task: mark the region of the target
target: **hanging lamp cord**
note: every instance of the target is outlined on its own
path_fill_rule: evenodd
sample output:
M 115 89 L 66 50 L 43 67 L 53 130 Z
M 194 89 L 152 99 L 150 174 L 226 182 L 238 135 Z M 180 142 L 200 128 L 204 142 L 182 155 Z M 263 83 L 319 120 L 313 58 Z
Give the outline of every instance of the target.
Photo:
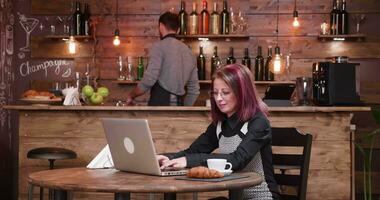
M 278 29 L 279 25 L 279 0 L 277 0 L 277 17 L 276 21 L 277 19 L 276 28 L 276 40 L 277 46 L 278 46 L 279 28 Z
M 116 18 L 115 16 L 116 20 L 116 29 L 118 29 L 118 0 L 116 0 Z

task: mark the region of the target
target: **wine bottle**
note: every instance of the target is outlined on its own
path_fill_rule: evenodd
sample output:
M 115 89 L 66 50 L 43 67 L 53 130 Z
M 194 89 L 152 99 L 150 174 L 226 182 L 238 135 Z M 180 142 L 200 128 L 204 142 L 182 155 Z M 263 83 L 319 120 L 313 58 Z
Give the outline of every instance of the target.
M 205 0 L 202 2 L 203 8 L 202 12 L 201 10 L 200 19 L 201 17 L 200 22 L 200 29 L 199 33 L 202 34 L 209 34 L 209 21 L 210 15 L 208 11 L 207 10 L 207 1 Z
M 232 64 L 236 63 L 236 58 L 234 56 L 234 51 L 233 47 L 230 47 L 230 51 L 229 55 L 226 60 L 227 65 L 228 64 Z
M 269 70 L 269 66 L 272 59 L 272 48 L 270 47 L 268 47 L 268 55 L 265 63 L 264 72 L 264 80 L 269 81 L 274 81 L 274 73 Z
M 242 60 L 242 64 L 249 68 L 250 70 L 251 68 L 251 60 L 249 56 L 249 49 L 247 48 L 245 48 L 245 51 L 244 56 Z
M 196 10 L 197 6 L 195 2 L 194 4 L 193 2 L 192 11 L 189 17 L 188 31 L 190 35 L 194 35 L 198 34 L 198 15 Z
M 346 0 L 343 0 L 342 3 L 342 8 L 340 14 L 342 15 L 340 16 L 341 24 L 340 22 L 341 28 L 341 34 L 348 34 L 348 12 L 345 10 L 347 9 L 346 4 Z
M 214 34 L 216 35 L 220 34 L 221 29 L 220 27 L 221 23 L 220 20 L 220 16 L 218 12 L 217 11 L 217 4 L 218 3 L 214 2 L 213 7 L 213 12 L 211 13 L 210 22 L 210 34 Z
M 333 0 L 333 8 L 331 12 L 330 13 L 330 34 L 332 35 L 336 35 L 338 34 L 339 18 L 340 18 L 339 16 L 339 12 L 338 7 L 337 0 Z
M 225 0 L 223 2 L 223 9 L 221 13 L 221 34 L 229 34 L 229 23 L 230 17 L 229 13 L 227 9 L 227 1 Z
M 203 53 L 203 48 L 201 45 L 199 48 L 199 55 L 197 59 L 198 78 L 200 80 L 205 80 L 205 71 L 206 59 Z
M 139 57 L 138 61 L 137 72 L 137 80 L 141 80 L 143 78 L 144 70 L 143 57 Z
M 82 19 L 81 7 L 80 2 L 76 1 L 75 6 L 75 12 L 73 14 L 73 34 L 76 35 L 83 35 L 81 26 L 82 27 L 81 23 Z
M 262 47 L 260 46 L 258 46 L 258 50 L 257 55 L 255 59 L 255 70 L 254 68 L 255 76 L 255 81 L 263 81 L 264 79 L 264 59 L 262 55 Z
M 220 63 L 220 62 L 217 51 L 217 46 L 214 46 L 214 51 L 213 55 L 211 59 L 211 77 L 218 68 Z
M 183 1 L 181 1 L 181 9 L 179 13 L 180 23 L 180 29 L 179 34 L 182 35 L 186 35 L 187 33 L 187 25 L 188 15 L 185 9 L 185 2 Z
M 84 6 L 83 18 L 82 22 L 83 22 L 82 24 L 83 34 L 88 36 L 91 35 L 90 20 L 90 15 L 89 4 L 87 3 L 85 3 Z

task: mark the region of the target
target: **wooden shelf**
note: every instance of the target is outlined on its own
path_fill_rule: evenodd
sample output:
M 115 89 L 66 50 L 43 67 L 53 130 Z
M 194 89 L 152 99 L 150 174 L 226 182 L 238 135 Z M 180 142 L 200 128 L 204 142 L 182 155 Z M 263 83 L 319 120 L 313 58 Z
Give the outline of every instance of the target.
M 115 80 L 111 82 L 116 83 L 120 85 L 134 85 L 138 84 L 139 81 L 135 81 L 121 80 Z
M 245 35 L 177 35 L 178 40 L 179 39 L 188 40 L 197 40 L 195 39 L 202 40 L 223 40 L 227 41 L 236 40 L 248 40 L 249 38 L 249 36 Z
M 261 85 L 278 84 L 295 84 L 295 81 L 255 81 L 255 84 L 257 85 Z M 138 84 L 139 81 L 135 81 L 119 80 L 114 80 L 113 83 L 116 83 L 120 85 L 133 85 Z M 209 85 L 211 84 L 211 80 L 200 80 L 199 83 L 201 85 Z
M 60 39 L 65 40 L 69 39 L 69 35 L 49 35 L 45 36 L 45 38 L 50 39 L 56 39 L 56 40 Z M 90 40 L 94 38 L 92 36 L 78 35 L 73 37 L 77 40 Z
M 349 34 L 347 35 L 318 35 L 318 39 L 324 41 L 330 40 L 337 41 L 364 41 L 365 37 L 365 34 Z

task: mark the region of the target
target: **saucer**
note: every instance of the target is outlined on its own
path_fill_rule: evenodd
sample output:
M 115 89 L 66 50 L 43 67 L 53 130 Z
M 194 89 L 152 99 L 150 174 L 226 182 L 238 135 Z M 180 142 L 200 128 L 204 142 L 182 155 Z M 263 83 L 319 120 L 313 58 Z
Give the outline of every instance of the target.
M 226 170 L 222 171 L 219 171 L 225 175 L 223 176 L 228 176 L 229 175 L 234 171 L 230 170 Z

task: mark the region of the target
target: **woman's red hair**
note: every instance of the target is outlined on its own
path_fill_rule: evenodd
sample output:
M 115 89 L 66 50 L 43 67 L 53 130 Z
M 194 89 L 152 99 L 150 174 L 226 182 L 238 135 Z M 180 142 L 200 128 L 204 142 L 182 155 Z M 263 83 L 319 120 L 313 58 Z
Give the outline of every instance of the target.
M 221 68 L 216 71 L 212 78 L 212 83 L 211 87 L 213 90 L 213 84 L 215 79 L 220 79 L 224 81 L 231 89 L 236 98 L 237 102 L 236 112 L 239 120 L 245 122 L 249 120 L 254 114 L 258 112 L 263 112 L 266 116 L 268 113 L 268 108 L 258 95 L 256 88 L 254 84 L 254 80 L 251 72 L 248 68 L 243 65 L 237 64 L 230 64 L 232 65 L 227 65 Z M 226 115 L 220 111 L 216 104 L 214 97 L 211 94 L 211 111 L 213 123 L 215 124 L 223 119 Z

